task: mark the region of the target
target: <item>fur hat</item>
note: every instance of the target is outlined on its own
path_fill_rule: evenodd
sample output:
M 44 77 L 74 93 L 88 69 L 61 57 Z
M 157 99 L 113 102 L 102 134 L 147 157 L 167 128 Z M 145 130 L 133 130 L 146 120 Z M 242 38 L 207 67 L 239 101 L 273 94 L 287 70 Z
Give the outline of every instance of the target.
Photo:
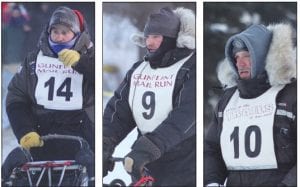
M 70 30 L 76 34 L 76 33 L 80 33 L 82 29 L 80 28 L 82 27 L 80 21 L 82 21 L 78 18 L 80 18 L 77 13 L 73 10 L 67 7 L 58 7 L 53 13 L 50 19 L 48 30 L 49 34 L 53 26 L 59 24 L 67 26 Z
M 173 38 L 177 38 L 178 33 L 180 28 L 180 21 L 179 19 L 170 8 L 166 7 L 161 9 L 160 9 L 159 13 L 154 13 L 150 15 L 144 29 L 144 36 L 146 36 L 150 34 L 157 34 Z

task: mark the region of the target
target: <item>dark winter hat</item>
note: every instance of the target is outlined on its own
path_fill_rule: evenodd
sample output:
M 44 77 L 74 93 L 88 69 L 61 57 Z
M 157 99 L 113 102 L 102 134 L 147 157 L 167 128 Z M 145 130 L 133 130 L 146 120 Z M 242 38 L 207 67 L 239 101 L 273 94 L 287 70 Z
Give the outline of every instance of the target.
M 232 55 L 234 60 L 234 58 L 236 53 L 242 51 L 248 51 L 248 49 L 246 45 L 241 39 L 237 38 L 232 42 Z
M 51 30 L 53 25 L 59 24 L 64 25 L 71 29 L 72 32 L 76 33 L 80 33 L 81 29 L 80 30 L 81 26 L 80 21 L 76 13 L 71 9 L 67 7 L 58 7 L 53 13 L 50 20 L 49 25 L 48 32 L 50 33 Z
M 180 26 L 180 21 L 179 19 L 170 8 L 166 7 L 161 9 L 160 9 L 159 13 L 154 13 L 149 16 L 146 24 L 144 30 L 144 36 L 147 36 L 151 34 L 157 34 L 173 38 L 177 38 Z

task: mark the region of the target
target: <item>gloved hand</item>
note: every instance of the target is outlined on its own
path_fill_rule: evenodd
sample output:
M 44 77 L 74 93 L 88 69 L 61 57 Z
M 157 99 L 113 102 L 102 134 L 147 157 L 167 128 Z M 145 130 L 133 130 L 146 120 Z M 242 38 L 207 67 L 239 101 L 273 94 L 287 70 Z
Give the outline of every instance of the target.
M 141 136 L 134 144 L 130 153 L 125 156 L 124 161 L 124 167 L 127 172 L 136 180 L 140 179 L 143 175 L 143 170 L 145 165 L 160 158 L 161 154 L 161 152 L 159 148 L 149 139 L 145 136 Z
M 62 61 L 65 66 L 75 66 L 79 60 L 80 59 L 80 55 L 77 51 L 69 49 L 64 49 L 58 53 L 58 57 L 60 61 Z
M 20 139 L 20 145 L 24 148 L 28 150 L 33 147 L 42 147 L 44 144 L 43 140 L 40 137 L 38 133 L 34 132 L 30 132 L 26 134 Z
M 103 138 L 103 177 L 105 177 L 108 173 L 108 171 L 112 171 L 114 167 L 114 162 L 112 160 L 112 154 L 113 154 L 116 143 L 115 142 L 112 138 L 104 137 Z

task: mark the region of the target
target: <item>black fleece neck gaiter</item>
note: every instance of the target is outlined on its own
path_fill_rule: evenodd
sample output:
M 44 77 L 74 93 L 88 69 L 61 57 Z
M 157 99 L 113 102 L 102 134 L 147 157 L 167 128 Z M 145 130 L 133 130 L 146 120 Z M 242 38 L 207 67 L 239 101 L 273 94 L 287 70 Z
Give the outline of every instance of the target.
M 166 53 L 171 50 L 176 48 L 176 38 L 165 37 L 164 35 L 163 40 L 160 46 L 155 52 L 150 52 L 147 48 L 147 53 L 144 57 L 145 62 L 146 61 L 149 61 L 151 67 L 154 68 L 160 67 L 163 58 Z

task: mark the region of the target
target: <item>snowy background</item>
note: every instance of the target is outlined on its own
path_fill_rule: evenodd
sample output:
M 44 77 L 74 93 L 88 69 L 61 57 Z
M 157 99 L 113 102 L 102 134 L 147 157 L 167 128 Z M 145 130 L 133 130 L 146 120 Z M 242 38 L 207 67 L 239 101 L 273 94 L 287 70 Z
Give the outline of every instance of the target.
M 139 31 L 135 28 L 132 24 L 128 18 L 124 18 L 117 15 L 113 15 L 103 14 L 103 65 L 109 69 L 109 67 L 115 69 L 112 71 L 107 70 L 103 72 L 103 109 L 110 97 L 113 95 L 113 91 L 118 87 L 126 73 L 130 68 L 138 59 L 138 47 L 134 45 L 130 42 L 130 35 Z M 121 162 L 117 162 L 113 171 L 108 174 L 103 180 L 103 183 L 108 184 L 113 180 L 118 178 L 121 179 L 128 185 L 130 184 L 130 177 L 123 168 L 123 164 Z M 130 147 L 133 143 L 137 136 L 137 132 L 135 128 L 117 147 L 113 155 L 115 157 L 123 157 L 130 152 Z M 111 27 L 112 24 L 115 27 Z

